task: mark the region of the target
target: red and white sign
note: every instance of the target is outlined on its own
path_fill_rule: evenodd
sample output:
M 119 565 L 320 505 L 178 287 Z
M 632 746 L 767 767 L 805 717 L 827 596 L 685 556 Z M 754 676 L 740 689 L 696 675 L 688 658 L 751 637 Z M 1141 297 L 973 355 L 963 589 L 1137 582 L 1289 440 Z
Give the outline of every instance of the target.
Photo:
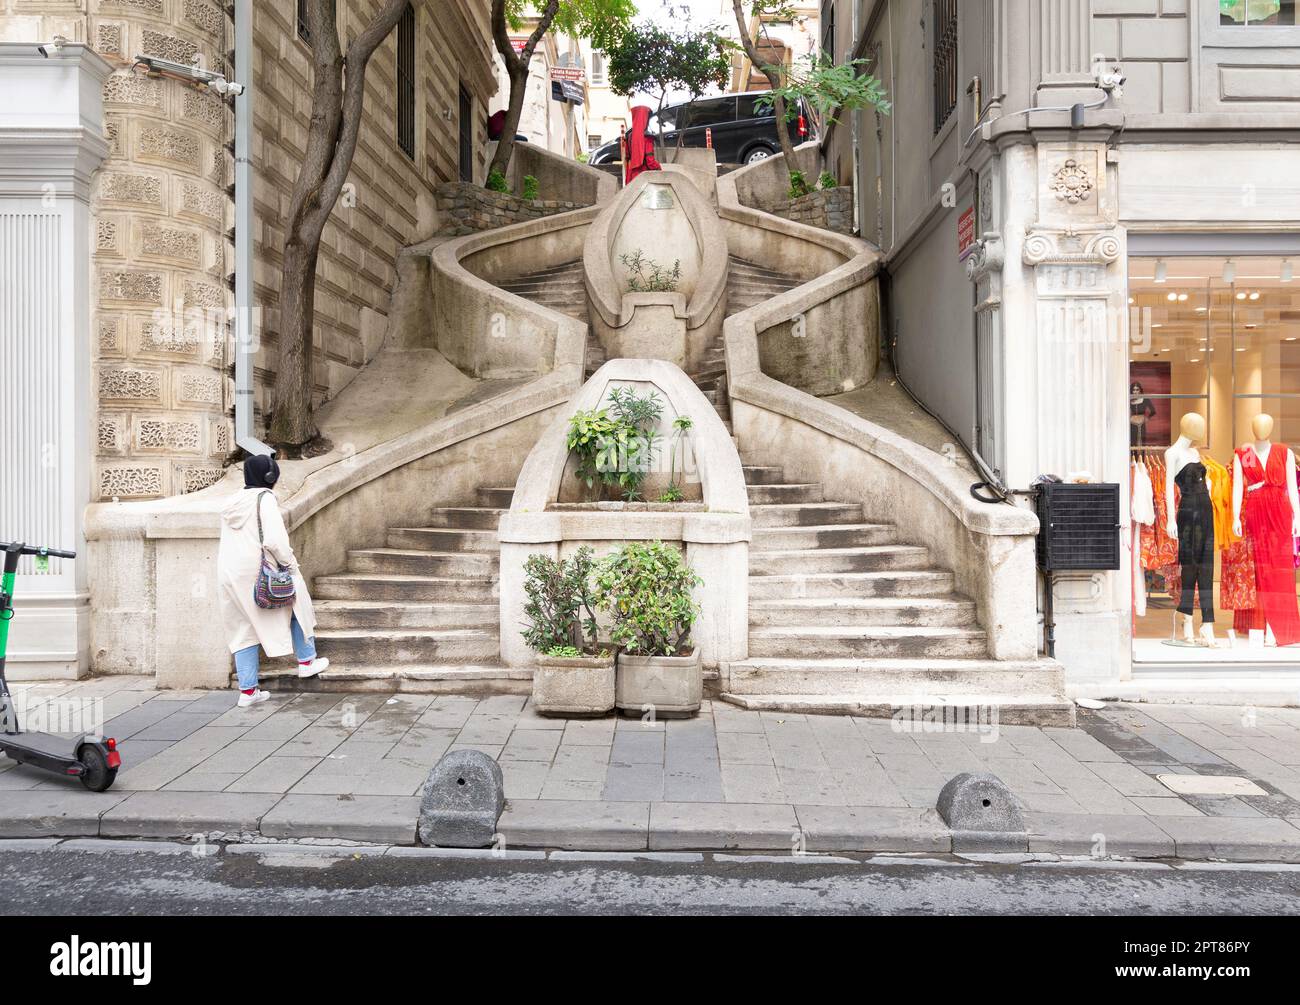
M 957 237 L 959 262 L 968 256 L 973 249 L 975 242 L 975 210 L 973 205 L 966 208 L 959 216 L 957 223 Z
M 511 45 L 515 52 L 522 52 L 528 41 L 528 37 L 524 37 L 512 36 L 510 39 Z

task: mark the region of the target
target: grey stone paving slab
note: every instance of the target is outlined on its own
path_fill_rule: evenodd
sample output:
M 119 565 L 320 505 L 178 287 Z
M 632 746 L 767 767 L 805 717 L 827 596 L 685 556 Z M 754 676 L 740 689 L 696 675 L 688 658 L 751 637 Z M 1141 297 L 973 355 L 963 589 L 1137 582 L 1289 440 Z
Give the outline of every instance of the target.
M 562 733 L 554 730 L 516 729 L 511 734 L 502 751 L 501 760 L 516 760 L 539 761 L 549 764 L 553 759 L 559 747 Z
M 1134 797 L 1139 796 L 1160 798 L 1170 795 L 1171 791 L 1154 777 L 1128 764 L 1111 762 L 1095 762 L 1089 765 L 1092 772 L 1124 796 Z
M 419 798 L 369 795 L 312 795 L 291 793 L 280 798 L 261 820 L 261 834 L 270 837 L 319 837 L 393 844 L 415 844 Z
M 619 715 L 614 722 L 615 732 L 625 731 L 666 730 L 667 720 L 650 718 L 644 715 L 634 716 Z
M 130 761 L 124 756 L 123 766 L 114 786 L 121 789 L 144 790 L 156 790 L 184 774 L 232 742 L 241 738 L 245 730 L 237 728 L 205 726 L 185 738 L 170 745 L 168 749 L 141 763 Z
M 613 736 L 609 761 L 625 764 L 654 764 L 663 766 L 665 757 L 665 732 L 661 730 L 648 730 L 644 731 L 618 731 Z
M 266 741 L 246 740 L 241 738 L 234 741 L 202 762 L 196 770 L 213 773 L 233 772 L 242 774 L 251 770 L 271 756 L 282 744 L 278 741 Z
M 308 728 L 315 725 L 319 717 L 300 713 L 290 708 L 261 718 L 248 727 L 243 734 L 242 739 L 261 742 L 272 741 L 285 742 L 294 738 Z M 224 715 L 218 719 L 213 721 L 213 725 L 224 725 L 237 721 Z M 252 710 L 235 710 L 241 713 L 255 710 L 257 705 Z
M 505 838 L 507 847 L 533 847 L 597 851 L 647 850 L 650 808 L 649 802 L 570 801 L 566 800 L 518 800 L 510 799 L 498 824 L 498 830 Z
M 104 725 L 104 734 L 120 740 L 126 740 L 177 712 L 176 703 L 155 701 L 151 700 L 143 703 L 128 711 L 108 719 Z
M 719 765 L 715 762 L 697 765 L 672 767 L 671 762 L 665 769 L 663 798 L 668 801 L 689 802 L 724 802 L 724 793 Z
M 332 752 L 351 736 L 351 731 L 341 726 L 333 725 L 313 724 L 295 735 L 292 739 L 285 742 L 278 750 L 280 755 L 300 757 L 304 756 L 324 757 Z
M 1247 819 L 1223 817 L 1160 817 L 1154 822 L 1175 841 L 1178 856 L 1185 858 L 1219 858 L 1232 860 L 1300 862 L 1300 829 L 1285 820 L 1265 817 Z
M 848 801 L 829 769 L 786 768 L 778 765 L 777 772 L 782 788 L 789 796 L 798 799 L 800 803 L 839 806 L 846 805 Z
M 1185 794 L 1180 797 L 1199 810 L 1204 815 L 1213 817 L 1262 818 L 1266 815 L 1238 797 L 1217 797 Z
M 270 794 L 213 792 L 138 791 L 105 812 L 101 819 L 100 834 L 105 837 L 136 837 L 181 838 L 204 832 L 237 832 L 256 831 L 263 816 L 276 802 L 277 796 Z
M 784 803 L 789 801 L 782 787 L 776 768 L 770 765 L 746 764 L 733 764 L 725 762 L 721 766 L 720 771 L 724 800 L 729 803 Z
M 536 799 L 540 797 L 544 783 L 550 771 L 550 765 L 545 762 L 504 760 L 500 762 L 504 779 L 504 791 L 507 799 Z
M 722 705 L 715 705 L 713 712 L 715 729 L 719 734 L 726 733 L 756 733 L 761 734 L 765 732 L 761 719 L 750 712 L 743 711 L 738 708 Z
M 952 843 L 949 831 L 934 809 L 922 809 L 870 806 L 832 806 L 799 804 L 794 807 L 807 851 L 840 851 L 929 852 L 942 853 L 951 851 Z
M 24 838 L 99 835 L 101 816 L 127 798 L 130 793 L 114 790 L 99 794 L 89 792 L 79 782 L 66 785 L 60 790 L 7 791 L 0 806 L 0 838 Z
M 608 767 L 601 798 L 607 801 L 663 801 L 665 789 L 664 769 L 661 764 L 648 762 L 627 763 L 612 761 Z
M 789 849 L 799 840 L 797 819 L 793 805 L 663 802 L 650 805 L 649 847 L 653 850 L 726 849 L 758 850 Z
M 396 740 L 366 740 L 358 730 L 332 750 L 326 757 L 359 761 L 375 761 L 388 756 L 395 746 Z
M 320 759 L 313 757 L 296 757 L 273 755 L 247 772 L 227 788 L 233 792 L 285 793 L 320 763 Z
M 222 773 L 204 772 L 201 766 L 188 772 L 164 786 L 162 791 L 170 791 L 174 790 L 199 792 L 203 791 L 216 792 L 222 791 L 241 777 L 240 772 Z
M 447 752 L 452 752 L 458 750 L 472 749 L 482 751 L 495 759 L 499 758 L 504 745 L 496 745 L 484 743 L 464 743 L 458 742 L 452 744 L 447 748 Z
M 1075 760 L 1083 762 L 1119 762 L 1123 759 L 1120 754 L 1100 742 L 1093 736 L 1082 730 L 1050 727 L 1042 731 Z
M 431 703 L 418 720 L 420 724 L 436 728 L 451 728 L 458 729 L 462 727 L 478 704 L 476 699 L 451 699 L 441 698 Z
M 1181 798 L 1175 796 L 1159 797 L 1151 797 L 1133 796 L 1132 801 L 1142 812 L 1149 816 L 1200 816 L 1204 815 L 1198 808 Z
M 457 742 L 463 744 L 504 746 L 514 728 L 514 718 L 497 715 L 481 715 L 476 712 L 467 721 L 460 731 Z
M 565 727 L 561 745 L 566 747 L 583 745 L 609 747 L 613 742 L 615 731 L 615 720 L 611 718 L 570 720 Z
M 1110 857 L 1167 858 L 1175 855 L 1175 843 L 1169 834 L 1150 819 L 1141 815 L 1071 814 L 1041 813 L 1026 811 L 1025 818 L 1029 833 L 1029 851 L 1101 858 Z
M 773 758 L 764 733 L 758 732 L 720 731 L 717 736 L 718 750 L 721 762 L 729 764 L 773 765 Z
M 132 768 L 169 749 L 174 745 L 174 741 L 157 740 L 153 741 L 130 739 L 119 743 L 118 751 L 122 758 L 123 771 Z

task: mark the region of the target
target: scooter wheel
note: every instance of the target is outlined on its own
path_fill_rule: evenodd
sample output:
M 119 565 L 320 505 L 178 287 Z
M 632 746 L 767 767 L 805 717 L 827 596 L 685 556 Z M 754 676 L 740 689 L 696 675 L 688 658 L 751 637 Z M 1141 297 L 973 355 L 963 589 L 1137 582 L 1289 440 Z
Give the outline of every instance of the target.
M 117 773 L 117 769 L 108 767 L 107 760 L 102 750 L 98 746 L 86 745 L 80 749 L 80 759 L 84 767 L 80 780 L 87 789 L 96 792 L 104 792 L 112 785 Z

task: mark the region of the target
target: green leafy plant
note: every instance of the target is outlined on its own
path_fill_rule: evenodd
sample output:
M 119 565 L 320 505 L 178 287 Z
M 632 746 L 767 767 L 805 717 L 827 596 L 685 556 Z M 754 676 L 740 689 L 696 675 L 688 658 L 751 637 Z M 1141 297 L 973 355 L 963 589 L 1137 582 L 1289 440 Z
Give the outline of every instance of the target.
M 828 190 L 837 187 L 837 183 L 835 177 L 828 171 L 823 171 L 819 178 L 819 187 L 823 190 Z
M 619 489 L 627 502 L 639 498 L 639 490 L 651 467 L 658 438 L 657 427 L 663 408 L 662 402 L 652 390 L 640 396 L 633 388 L 613 389 L 608 395 L 606 408 L 580 411 L 570 418 L 566 444 L 578 461 L 576 476 L 591 490 L 598 483 Z
M 585 164 L 589 163 L 589 153 L 584 151 L 576 154 L 575 159 L 579 162 Z
M 525 175 L 522 180 L 522 199 L 530 201 L 535 200 L 539 198 L 539 183 L 536 176 L 529 175 Z
M 611 639 L 630 653 L 645 656 L 675 656 L 690 648 L 690 634 L 700 610 L 694 601 L 693 590 L 703 582 L 687 564 L 681 551 L 675 547 L 656 542 L 629 542 L 596 565 L 594 594 L 597 608 L 609 614 L 611 621 Z
M 789 198 L 793 200 L 809 194 L 810 188 L 803 172 L 798 170 L 793 170 L 789 172 L 790 185 L 788 192 Z
M 556 649 L 573 650 L 572 656 L 581 655 L 583 650 L 594 651 L 598 639 L 592 587 L 594 568 L 594 551 L 589 547 L 584 547 L 568 560 L 560 560 L 541 555 L 530 555 L 524 564 L 526 601 L 523 613 L 529 622 L 522 634 L 526 644 L 535 651 L 553 655 Z
M 671 269 L 665 269 L 653 260 L 643 255 L 642 250 L 638 249 L 633 252 L 620 255 L 620 261 L 629 271 L 627 282 L 629 292 L 675 292 L 678 288 L 681 274 L 680 260 L 676 260 Z
M 693 420 L 687 415 L 679 415 L 672 423 L 673 433 L 670 460 L 670 483 L 660 497 L 660 502 L 680 502 L 684 497 L 683 492 L 676 480 L 676 468 L 678 447 L 693 427 Z
M 684 497 L 682 489 L 674 483 L 670 483 L 661 493 L 657 501 L 661 503 L 675 503 L 683 501 Z
M 488 175 L 485 186 L 488 190 L 508 194 L 510 191 L 509 185 L 504 174 L 499 171 L 491 171 Z

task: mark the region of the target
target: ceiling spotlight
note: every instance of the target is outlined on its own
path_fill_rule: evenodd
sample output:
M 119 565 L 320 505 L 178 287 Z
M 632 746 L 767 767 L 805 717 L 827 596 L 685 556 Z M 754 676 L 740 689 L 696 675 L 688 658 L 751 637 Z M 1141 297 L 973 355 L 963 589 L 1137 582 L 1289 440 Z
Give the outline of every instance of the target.
M 1230 259 L 1225 262 L 1222 276 L 1223 282 L 1230 285 L 1235 282 L 1236 274 L 1235 263 Z
M 1240 301 L 1246 299 L 1247 295 L 1244 291 L 1236 293 L 1236 299 Z
M 1293 264 L 1288 260 L 1284 260 L 1281 264 L 1280 274 L 1279 278 L 1282 283 L 1288 283 L 1292 281 L 1294 277 L 1294 273 Z
M 1135 298 L 1131 296 L 1129 297 L 1128 298 L 1128 304 L 1131 305 L 1135 304 Z
M 1203 306 L 1199 306 L 1195 308 L 1196 312 L 1201 313 L 1207 312 L 1208 308 Z
M 1178 293 L 1170 291 L 1167 295 L 1167 300 L 1172 302 L 1178 300 Z
M 1254 301 L 1260 299 L 1260 293 L 1257 291 L 1252 291 L 1249 295 L 1249 300 Z
M 1167 279 L 1167 264 L 1162 260 L 1157 260 L 1154 272 L 1154 282 L 1159 283 L 1165 283 Z

